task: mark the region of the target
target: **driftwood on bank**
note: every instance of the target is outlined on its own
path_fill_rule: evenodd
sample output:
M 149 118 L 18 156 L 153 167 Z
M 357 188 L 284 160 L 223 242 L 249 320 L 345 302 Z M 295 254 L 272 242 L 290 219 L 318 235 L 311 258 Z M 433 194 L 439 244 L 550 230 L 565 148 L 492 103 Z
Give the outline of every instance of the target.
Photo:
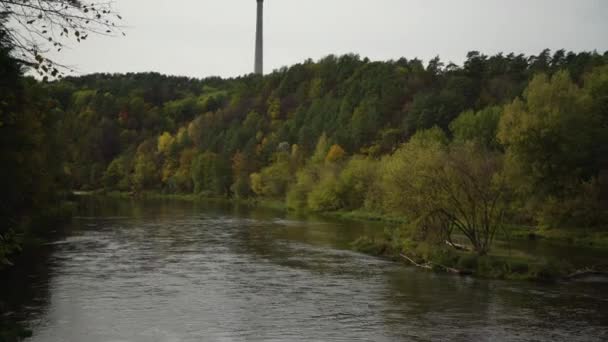
M 586 278 L 595 277 L 604 277 L 608 279 L 608 272 L 602 271 L 597 270 L 592 268 L 587 268 L 579 270 L 578 270 L 568 275 L 563 278 L 565 280 L 578 280 Z
M 432 271 L 432 264 L 428 263 L 422 264 L 420 264 L 416 262 L 415 261 L 404 254 L 401 253 L 400 256 L 402 257 L 414 265 L 414 266 L 427 269 L 431 269 Z
M 462 270 L 445 266 L 440 264 L 434 263 L 427 261 L 423 264 L 418 263 L 411 258 L 406 255 L 402 253 L 401 252 L 400 256 L 408 261 L 415 266 L 418 267 L 431 270 L 438 268 L 446 272 L 461 275 L 468 275 L 472 273 L 469 271 Z
M 458 250 L 466 251 L 470 251 L 473 250 L 469 247 L 465 245 L 452 242 L 453 241 L 446 240 L 445 243 L 449 246 L 454 248 Z

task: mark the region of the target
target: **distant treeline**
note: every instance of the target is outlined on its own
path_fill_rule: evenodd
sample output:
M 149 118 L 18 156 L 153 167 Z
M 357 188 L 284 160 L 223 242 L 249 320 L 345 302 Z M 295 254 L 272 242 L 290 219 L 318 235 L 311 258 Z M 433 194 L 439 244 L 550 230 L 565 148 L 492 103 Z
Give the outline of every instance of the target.
M 506 222 L 568 227 L 604 227 L 608 219 L 608 54 L 544 51 L 537 56 L 469 53 L 463 65 L 445 64 L 437 57 L 425 64 L 419 59 L 376 62 L 355 55 L 333 56 L 284 68 L 263 77 L 254 75 L 230 79 L 209 78 L 201 80 L 155 74 L 96 74 L 43 84 L 29 80 L 20 80 L 28 105 L 41 113 L 34 127 L 18 127 L 33 143 L 16 147 L 2 142 L 3 158 L 18 158 L 12 163 L 3 162 L 2 181 L 15 189 L 24 186 L 13 179 L 43 179 L 33 173 L 68 181 L 71 189 L 103 189 L 137 193 L 145 191 L 284 200 L 290 208 L 318 211 L 359 210 L 406 217 L 416 226 L 419 237 L 449 238 L 454 230 L 466 235 L 480 255 L 487 252 L 497 228 Z M 31 164 L 18 164 L 19 157 Z

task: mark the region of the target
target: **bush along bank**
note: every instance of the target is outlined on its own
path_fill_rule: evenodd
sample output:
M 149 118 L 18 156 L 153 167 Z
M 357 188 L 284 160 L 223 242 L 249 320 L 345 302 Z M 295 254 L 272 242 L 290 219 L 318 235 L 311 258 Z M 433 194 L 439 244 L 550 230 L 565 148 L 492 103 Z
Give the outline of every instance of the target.
M 386 229 L 383 236 L 377 237 L 362 236 L 351 244 L 353 250 L 370 255 L 388 258 L 395 261 L 399 261 L 424 270 L 493 279 L 526 280 L 548 282 L 554 282 L 562 280 L 574 280 L 594 276 L 608 277 L 608 264 L 589 267 L 577 268 L 567 261 L 544 257 L 537 257 L 513 251 L 496 248 L 483 255 L 472 251 L 469 246 L 457 244 L 450 244 L 445 241 L 420 241 L 410 235 L 408 229 L 401 226 Z

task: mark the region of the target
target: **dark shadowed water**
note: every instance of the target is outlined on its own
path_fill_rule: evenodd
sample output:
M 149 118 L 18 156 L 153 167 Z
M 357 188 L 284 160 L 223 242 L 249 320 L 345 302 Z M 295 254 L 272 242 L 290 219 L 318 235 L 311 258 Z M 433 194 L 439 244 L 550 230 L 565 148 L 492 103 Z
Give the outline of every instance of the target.
M 149 341 L 529 341 L 608 341 L 608 287 L 602 284 L 576 283 L 541 285 L 523 282 L 488 281 L 434 274 L 349 251 L 347 244 L 359 236 L 383 228 L 365 223 L 333 222 L 307 218 L 287 217 L 281 213 L 228 206 L 177 202 L 149 202 L 144 203 L 87 201 L 66 236 L 48 246 L 45 258 L 15 280 L 5 293 L 16 309 L 12 316 L 22 319 L 33 332 L 31 342 L 86 341 L 90 342 Z

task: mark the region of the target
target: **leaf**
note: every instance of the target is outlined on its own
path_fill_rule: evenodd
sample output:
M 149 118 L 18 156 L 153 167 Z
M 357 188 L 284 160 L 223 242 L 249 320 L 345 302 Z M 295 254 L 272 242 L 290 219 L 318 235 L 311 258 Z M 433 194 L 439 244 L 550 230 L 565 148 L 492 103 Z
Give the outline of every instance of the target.
M 36 21 L 33 19 L 26 22 L 28 24 L 32 24 Z

